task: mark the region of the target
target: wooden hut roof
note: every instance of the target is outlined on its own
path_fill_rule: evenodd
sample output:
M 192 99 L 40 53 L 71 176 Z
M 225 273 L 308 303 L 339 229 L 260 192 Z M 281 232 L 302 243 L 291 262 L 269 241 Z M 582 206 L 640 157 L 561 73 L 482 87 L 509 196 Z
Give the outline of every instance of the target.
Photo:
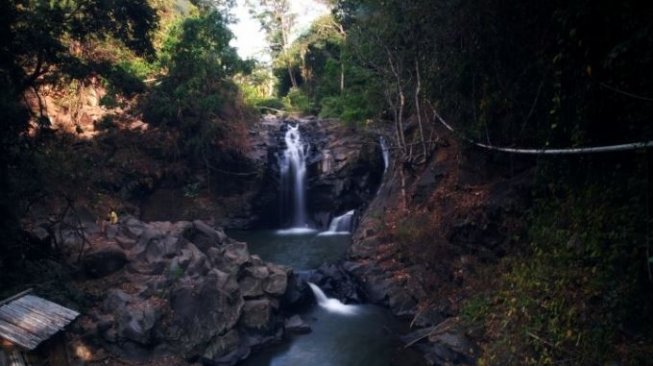
M 4 339 L 26 350 L 33 350 L 41 343 L 60 331 L 77 317 L 79 313 L 52 302 L 31 294 L 27 291 L 0 302 L 0 339 Z

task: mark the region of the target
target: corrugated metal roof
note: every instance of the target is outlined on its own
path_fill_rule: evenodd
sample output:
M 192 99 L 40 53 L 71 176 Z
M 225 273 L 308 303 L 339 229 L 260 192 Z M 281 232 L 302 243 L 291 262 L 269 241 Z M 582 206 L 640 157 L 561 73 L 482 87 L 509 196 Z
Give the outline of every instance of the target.
M 24 293 L 5 301 L 0 308 L 0 338 L 5 339 L 16 345 L 28 350 L 32 350 L 37 347 L 40 343 L 46 340 L 61 330 L 77 317 L 79 313 L 50 301 L 28 293 Z

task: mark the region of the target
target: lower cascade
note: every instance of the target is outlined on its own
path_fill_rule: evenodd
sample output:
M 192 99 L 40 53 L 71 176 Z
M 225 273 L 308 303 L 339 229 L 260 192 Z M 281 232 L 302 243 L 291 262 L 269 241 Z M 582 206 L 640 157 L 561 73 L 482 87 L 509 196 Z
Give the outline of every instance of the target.
M 320 235 L 345 235 L 350 234 L 352 226 L 352 221 L 355 210 L 351 210 L 340 216 L 333 218 L 330 223 L 328 230 L 319 234 Z
M 355 315 L 359 310 L 357 306 L 353 305 L 348 305 L 343 303 L 337 299 L 333 298 L 328 298 L 322 290 L 316 285 L 312 283 L 308 282 L 308 286 L 309 285 L 316 299 L 319 306 L 330 312 L 345 315 Z

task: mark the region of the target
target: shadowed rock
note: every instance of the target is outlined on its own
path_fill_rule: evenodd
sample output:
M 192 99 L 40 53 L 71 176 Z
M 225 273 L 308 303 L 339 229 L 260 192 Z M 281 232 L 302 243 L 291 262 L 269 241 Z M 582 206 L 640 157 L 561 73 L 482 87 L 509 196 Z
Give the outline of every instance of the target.
M 83 260 L 84 269 L 90 275 L 97 277 L 115 275 L 113 283 L 121 286 L 104 289 L 106 296 L 99 305 L 89 310 L 85 316 L 83 329 L 87 336 L 97 337 L 106 348 L 124 358 L 135 357 L 142 360 L 152 356 L 153 352 L 178 354 L 187 359 L 199 359 L 207 365 L 234 365 L 248 355 L 252 347 L 258 347 L 282 340 L 284 329 L 281 301 L 288 290 L 288 279 L 292 273 L 289 268 L 264 262 L 259 257 L 250 255 L 246 244 L 227 238 L 222 231 L 200 221 L 174 223 L 166 222 L 144 223 L 127 216 L 116 227 L 122 241 L 129 243 L 122 248 L 116 245 L 87 254 Z M 127 270 L 115 273 L 129 262 Z

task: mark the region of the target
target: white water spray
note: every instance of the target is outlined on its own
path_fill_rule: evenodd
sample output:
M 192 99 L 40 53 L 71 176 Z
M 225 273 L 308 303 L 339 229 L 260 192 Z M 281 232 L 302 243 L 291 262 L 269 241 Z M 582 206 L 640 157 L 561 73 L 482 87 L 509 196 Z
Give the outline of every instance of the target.
M 330 223 L 328 230 L 319 234 L 320 236 L 339 235 L 346 235 L 350 234 L 352 226 L 352 221 L 355 210 L 352 210 L 340 216 L 333 218 Z
M 343 303 L 337 299 L 332 298 L 328 298 L 320 288 L 316 285 L 312 283 L 308 282 L 308 284 L 311 288 L 314 294 L 319 306 L 330 312 L 345 315 L 355 315 L 359 310 L 358 306 L 352 305 L 347 305 Z

